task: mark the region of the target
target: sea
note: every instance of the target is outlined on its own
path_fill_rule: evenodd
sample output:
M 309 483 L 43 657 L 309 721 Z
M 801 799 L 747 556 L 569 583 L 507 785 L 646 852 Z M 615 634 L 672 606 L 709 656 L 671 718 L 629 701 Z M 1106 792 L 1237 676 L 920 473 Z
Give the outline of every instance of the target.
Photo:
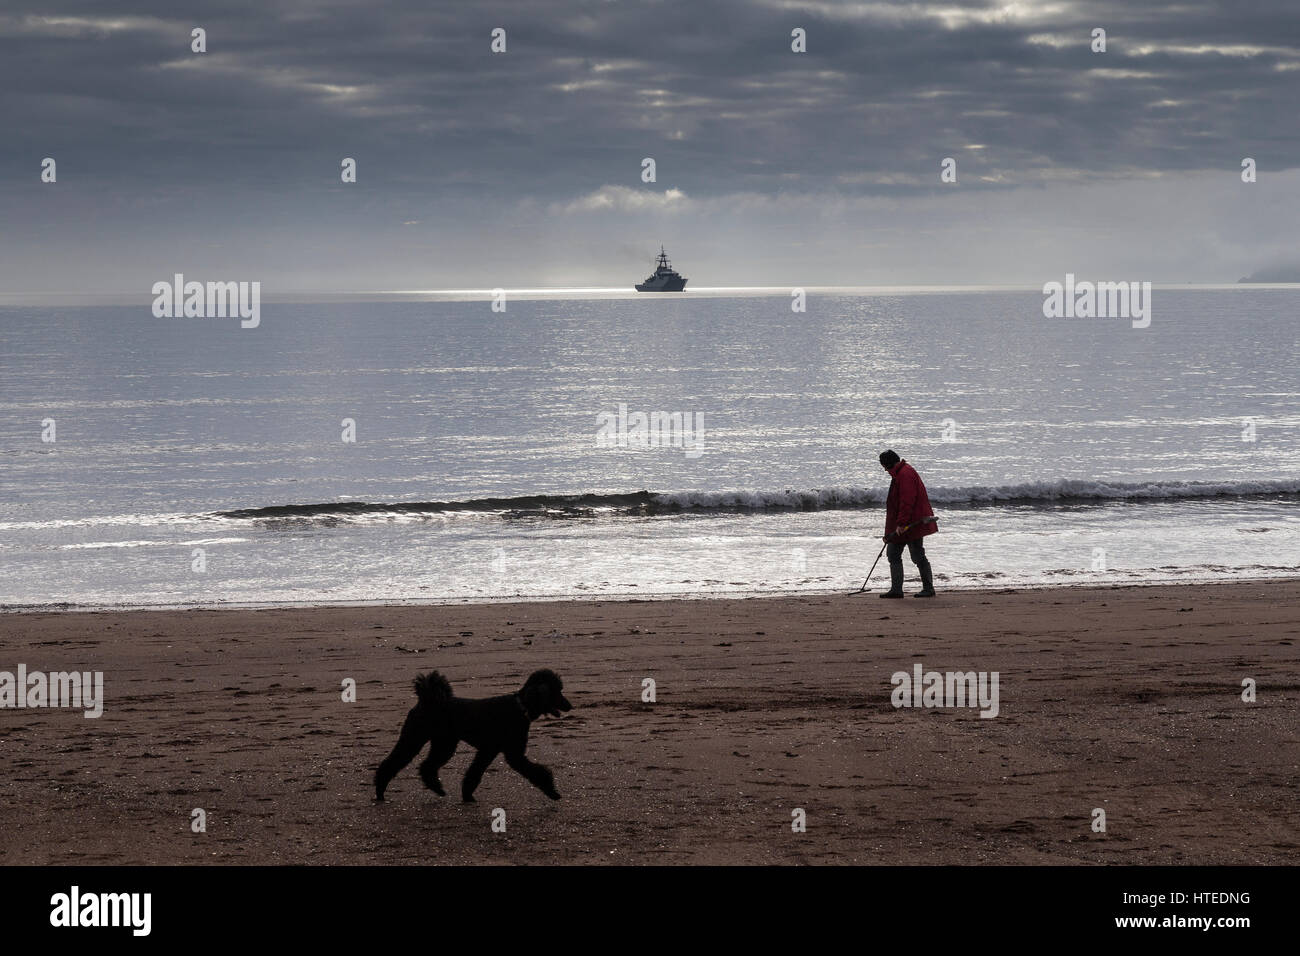
M 148 303 L 0 304 L 0 603 L 5 609 L 250 606 L 847 593 L 859 590 L 881 546 L 888 479 L 877 458 L 888 447 L 913 464 L 926 483 L 940 530 L 925 540 L 939 590 L 1269 579 L 1300 574 L 1300 287 L 1156 287 L 1147 328 L 1123 318 L 1046 318 L 1040 289 L 804 289 L 713 289 L 654 295 L 615 290 L 414 293 L 264 300 L 255 329 L 234 318 L 156 318 Z M 883 560 L 869 588 L 884 586 Z

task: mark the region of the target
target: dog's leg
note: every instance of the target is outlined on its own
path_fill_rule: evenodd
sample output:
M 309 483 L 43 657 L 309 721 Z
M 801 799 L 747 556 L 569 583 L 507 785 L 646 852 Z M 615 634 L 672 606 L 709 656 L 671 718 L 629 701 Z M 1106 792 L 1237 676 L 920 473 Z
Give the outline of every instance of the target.
M 420 767 L 419 773 L 426 786 L 440 796 L 445 796 L 445 791 L 439 779 L 439 771 L 455 753 L 458 741 L 455 736 L 441 740 L 435 739 L 431 742 L 430 751 Z
M 523 751 L 512 753 L 506 753 L 505 758 L 509 766 L 527 779 L 553 800 L 559 800 L 561 797 L 555 786 L 552 772 L 544 765 L 529 761 Z
M 480 782 L 484 772 L 497 755 L 497 751 L 479 750 L 466 772 L 462 782 L 462 801 L 467 802 L 474 802 L 473 794 Z
M 390 754 L 378 767 L 375 776 L 376 799 L 382 801 L 386 787 L 393 777 L 415 757 L 423 746 L 427 738 L 427 733 L 422 720 L 413 713 L 407 718 L 398 741 Z

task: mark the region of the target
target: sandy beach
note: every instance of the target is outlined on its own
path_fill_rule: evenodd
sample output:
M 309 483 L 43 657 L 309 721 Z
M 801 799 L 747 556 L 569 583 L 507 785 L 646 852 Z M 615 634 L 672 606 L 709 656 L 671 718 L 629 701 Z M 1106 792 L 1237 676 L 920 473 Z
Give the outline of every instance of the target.
M 1300 719 L 1300 580 L 1268 583 L 947 593 L 933 601 L 831 596 L 652 602 L 627 601 L 253 610 L 9 614 L 2 616 L 4 671 L 103 671 L 105 702 L 98 720 L 69 709 L 0 709 L 0 864 L 89 863 L 379 863 L 1279 864 L 1300 862 Z M 435 667 L 467 698 L 513 691 L 540 666 L 557 670 L 575 710 L 533 723 L 529 755 L 553 768 L 563 800 L 554 804 L 497 759 L 469 806 L 424 790 L 412 764 L 395 779 L 383 804 L 374 803 L 370 781 L 413 701 L 411 678 Z M 999 714 L 986 720 L 973 708 L 895 708 L 890 675 L 919 663 L 927 670 L 999 672 Z M 442 773 L 453 794 L 472 753 L 464 745 Z M 806 811 L 807 832 L 791 832 L 794 809 Z M 206 813 L 206 833 L 190 831 L 195 808 Z M 642 702 L 643 679 L 655 680 L 656 702 Z M 491 830 L 495 808 L 506 811 L 506 833 Z M 1257 701 L 1241 700 L 1246 677 L 1257 682 Z M 1091 829 L 1096 807 L 1106 813 L 1106 833 Z M 342 700 L 346 679 L 356 681 L 356 702 Z

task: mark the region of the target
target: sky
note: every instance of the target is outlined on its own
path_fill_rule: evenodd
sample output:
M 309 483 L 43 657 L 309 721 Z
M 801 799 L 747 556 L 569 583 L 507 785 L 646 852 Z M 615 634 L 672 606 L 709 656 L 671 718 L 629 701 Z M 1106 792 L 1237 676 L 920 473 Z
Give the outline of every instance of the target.
M 646 276 L 661 243 L 693 287 L 1040 284 L 1066 275 L 1114 281 L 1227 282 L 1268 267 L 1300 265 L 1300 5 L 1291 0 L 1239 2 L 786 2 L 782 0 L 588 0 L 339 2 L 335 0 L 4 2 L 0 22 L 0 293 L 141 293 L 177 272 L 199 280 L 262 281 L 264 293 L 560 287 L 627 287 Z M 357 182 L 341 182 L 341 162 L 356 159 Z M 956 160 L 956 183 L 940 181 L 943 159 Z M 1257 182 L 1242 182 L 1243 158 L 1255 159 Z M 204 29 L 207 53 L 191 51 L 193 29 Z M 55 159 L 56 182 L 41 182 L 44 158 Z M 806 31 L 806 53 L 791 51 L 794 29 Z M 1106 52 L 1092 51 L 1094 28 L 1106 30 Z M 655 182 L 643 182 L 643 159 L 655 159 Z M 505 53 L 491 51 L 496 28 L 505 30 Z

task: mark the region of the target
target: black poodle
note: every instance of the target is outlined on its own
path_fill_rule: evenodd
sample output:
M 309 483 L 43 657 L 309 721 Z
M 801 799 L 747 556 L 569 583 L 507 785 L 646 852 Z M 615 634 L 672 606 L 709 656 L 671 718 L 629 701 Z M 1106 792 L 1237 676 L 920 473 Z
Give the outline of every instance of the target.
M 413 759 L 427 741 L 432 746 L 419 771 L 425 785 L 439 795 L 446 795 L 439 779 L 439 770 L 453 755 L 461 739 L 478 750 L 464 777 L 461 789 L 463 802 L 473 802 L 473 794 L 489 764 L 502 752 L 508 764 L 555 801 L 561 799 L 549 768 L 528 760 L 525 754 L 530 722 L 545 713 L 558 717 L 561 711 L 569 711 L 572 705 L 562 694 L 562 681 L 552 670 L 536 670 L 517 693 L 482 699 L 456 699 L 448 682 L 437 670 L 414 680 L 418 703 L 410 710 L 393 751 L 379 766 L 375 775 L 376 798 L 382 802 L 387 785 L 396 774 Z

